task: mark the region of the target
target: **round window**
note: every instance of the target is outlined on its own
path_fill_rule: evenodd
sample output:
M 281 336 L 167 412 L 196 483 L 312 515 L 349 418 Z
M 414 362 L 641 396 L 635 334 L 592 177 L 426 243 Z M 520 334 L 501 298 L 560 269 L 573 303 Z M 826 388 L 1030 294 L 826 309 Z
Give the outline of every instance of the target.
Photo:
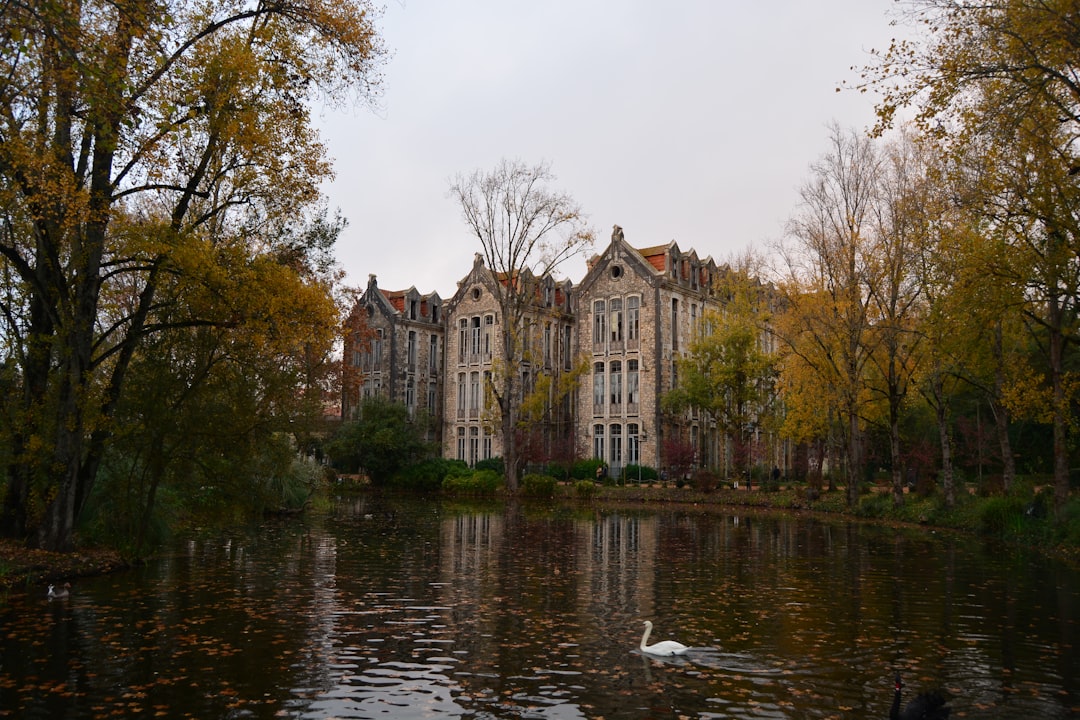
M 471 295 L 473 300 L 477 300 L 480 298 L 481 294 L 481 290 L 478 288 L 473 288 L 471 292 Z
M 612 278 L 617 279 L 622 276 L 622 270 L 621 266 L 617 265 L 613 265 L 610 269 L 610 273 Z

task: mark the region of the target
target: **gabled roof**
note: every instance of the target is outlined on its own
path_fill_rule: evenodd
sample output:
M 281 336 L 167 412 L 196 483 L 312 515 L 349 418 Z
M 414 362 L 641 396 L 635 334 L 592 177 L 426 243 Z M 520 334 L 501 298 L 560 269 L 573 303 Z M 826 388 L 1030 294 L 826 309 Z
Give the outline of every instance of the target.
M 661 266 L 657 267 L 655 263 L 644 253 L 653 251 L 657 248 L 635 249 L 626 242 L 622 229 L 616 225 L 612 234 L 612 240 L 600 255 L 595 257 L 590 261 L 588 270 L 578 287 L 578 292 L 584 294 L 611 263 L 617 259 L 625 264 L 634 272 L 652 282 L 663 271 L 663 258 L 661 254 Z M 675 242 L 656 247 L 665 249 Z

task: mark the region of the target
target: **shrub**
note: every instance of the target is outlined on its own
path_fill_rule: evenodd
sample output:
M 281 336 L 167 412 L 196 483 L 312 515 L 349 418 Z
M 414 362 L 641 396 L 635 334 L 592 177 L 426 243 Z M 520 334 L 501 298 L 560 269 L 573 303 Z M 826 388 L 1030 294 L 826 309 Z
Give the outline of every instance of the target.
M 467 475 L 449 475 L 443 480 L 442 487 L 443 491 L 453 494 L 466 495 L 494 495 L 502 483 L 502 476 L 493 470 L 488 469 L 473 472 Z
M 893 499 L 891 493 L 872 493 L 861 498 L 854 511 L 856 516 L 867 518 L 882 518 L 887 516 L 892 509 Z
M 628 464 L 623 471 L 623 483 L 637 483 L 640 479 L 641 483 L 658 481 L 659 475 L 656 469 L 649 466 L 633 464 Z
M 474 470 L 490 470 L 495 472 L 501 476 L 505 476 L 505 468 L 503 460 L 501 457 L 493 457 L 478 461 L 474 466 Z
M 1016 532 L 1023 521 L 1025 504 L 1024 499 L 1016 495 L 1011 495 L 988 498 L 982 505 L 979 511 L 979 521 L 983 531 L 996 535 L 1003 535 L 1009 532 Z
M 450 475 L 466 475 L 471 472 L 466 464 L 459 460 L 448 460 L 441 458 L 428 458 L 404 468 L 395 474 L 389 484 L 392 488 L 412 491 L 425 492 L 437 491 L 441 488 L 445 478 Z
M 571 476 L 573 479 L 596 480 L 596 469 L 604 463 L 598 459 L 588 459 L 575 462 L 571 470 Z
M 556 478 L 546 475 L 531 473 L 523 476 L 521 483 L 521 490 L 524 495 L 538 497 L 553 497 L 558 483 Z
M 598 487 L 593 480 L 578 480 L 574 486 L 575 494 L 582 499 L 591 499 L 598 493 Z
M 719 484 L 719 479 L 717 475 L 709 470 L 701 469 L 695 471 L 692 477 L 693 488 L 700 492 L 707 493 L 716 489 Z
M 569 463 L 554 461 L 547 464 L 544 470 L 544 474 L 550 475 L 558 480 L 569 480 L 572 476 L 573 465 Z

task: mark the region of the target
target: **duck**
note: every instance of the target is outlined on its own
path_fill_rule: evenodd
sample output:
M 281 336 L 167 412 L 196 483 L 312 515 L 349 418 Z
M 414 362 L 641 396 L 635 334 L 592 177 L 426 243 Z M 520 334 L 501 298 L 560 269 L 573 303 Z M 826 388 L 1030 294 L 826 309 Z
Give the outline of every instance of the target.
M 946 699 L 941 690 L 936 689 L 919 694 L 909 702 L 903 710 L 900 709 L 902 689 L 904 685 L 899 674 L 895 674 L 894 697 L 889 716 L 889 720 L 944 720 L 949 717 L 951 709 L 946 703 Z
M 640 644 L 640 650 L 644 653 L 651 655 L 664 657 L 685 654 L 690 648 L 676 641 L 665 640 L 652 645 L 647 644 L 653 625 L 651 621 L 644 621 L 645 629 Z
M 70 594 L 70 590 L 71 586 L 70 583 L 63 583 L 65 584 L 58 589 L 52 584 L 49 585 L 47 595 L 48 599 L 60 599 L 67 598 Z

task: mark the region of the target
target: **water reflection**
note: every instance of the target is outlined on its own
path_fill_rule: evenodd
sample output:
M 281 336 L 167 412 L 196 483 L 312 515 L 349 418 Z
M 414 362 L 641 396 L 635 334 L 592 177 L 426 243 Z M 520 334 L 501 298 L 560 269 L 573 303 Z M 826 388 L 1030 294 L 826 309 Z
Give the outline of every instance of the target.
M 955 715 L 977 718 L 1071 717 L 1076 711 L 1076 571 L 1033 555 L 1001 552 L 969 539 L 803 519 L 677 511 L 625 511 L 521 505 L 465 506 L 370 496 L 343 503 L 328 517 L 272 523 L 223 538 L 188 540 L 168 556 L 137 571 L 78 583 L 69 600 L 49 603 L 42 593 L 13 597 L 0 612 L 0 716 L 36 717 L 357 718 L 614 718 L 661 717 L 796 718 L 887 717 L 896 669 L 913 692 L 938 684 L 950 694 Z M 655 621 L 654 639 L 675 639 L 693 647 L 685 657 L 649 658 L 636 650 L 645 618 Z

